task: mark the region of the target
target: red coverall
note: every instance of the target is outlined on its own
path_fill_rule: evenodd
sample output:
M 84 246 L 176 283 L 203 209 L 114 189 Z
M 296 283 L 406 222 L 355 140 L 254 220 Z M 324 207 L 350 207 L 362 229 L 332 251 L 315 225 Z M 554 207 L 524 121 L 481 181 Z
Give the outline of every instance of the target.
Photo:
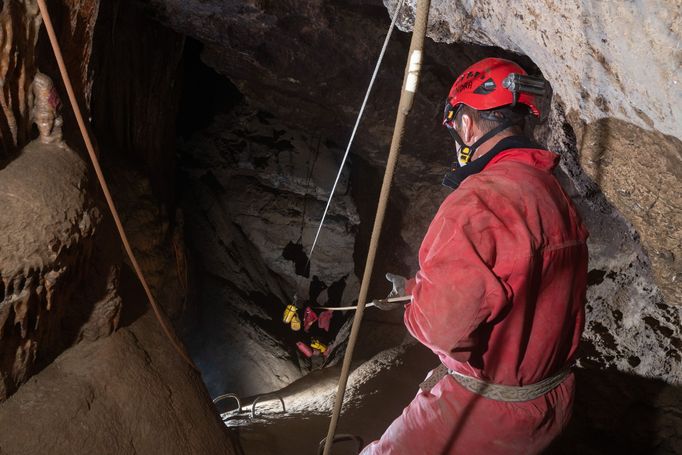
M 448 368 L 497 384 L 514 385 L 533 384 L 553 375 L 572 362 L 583 329 L 588 253 L 586 244 L 587 232 L 569 198 L 551 173 L 560 157 L 542 149 L 517 149 L 502 150 L 480 173 L 470 176 L 444 201 L 429 228 L 419 251 L 420 270 L 408 284 L 407 292 L 413 295 L 412 303 L 406 306 L 405 324 L 412 335 L 435 352 Z M 492 400 L 470 392 L 448 374 L 429 392 L 420 392 L 380 439 L 366 447 L 362 454 L 394 454 L 419 455 L 442 454 L 529 454 L 541 452 L 565 427 L 571 415 L 574 391 L 574 377 L 571 373 L 562 384 L 543 396 L 527 402 L 505 402 Z

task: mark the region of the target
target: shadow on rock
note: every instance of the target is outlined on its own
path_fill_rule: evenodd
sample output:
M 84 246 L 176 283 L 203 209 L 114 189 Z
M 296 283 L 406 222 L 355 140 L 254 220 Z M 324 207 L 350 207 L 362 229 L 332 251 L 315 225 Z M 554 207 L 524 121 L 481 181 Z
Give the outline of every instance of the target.
M 545 453 L 549 455 L 568 454 L 677 454 L 682 452 L 682 388 L 656 379 L 651 379 L 625 374 L 614 370 L 576 369 L 577 384 L 574 411 L 572 420 L 564 434 L 558 438 Z

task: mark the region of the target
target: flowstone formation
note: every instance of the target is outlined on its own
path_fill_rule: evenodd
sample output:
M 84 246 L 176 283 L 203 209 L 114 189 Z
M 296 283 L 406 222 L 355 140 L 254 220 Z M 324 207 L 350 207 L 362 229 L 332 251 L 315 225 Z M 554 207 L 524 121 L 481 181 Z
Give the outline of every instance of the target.
M 63 120 L 59 112 L 61 105 L 61 101 L 54 85 L 51 79 L 42 73 L 38 72 L 35 76 L 32 88 L 34 103 L 31 113 L 31 117 L 39 132 L 39 141 L 44 144 L 59 144 L 63 147 L 62 138 L 62 130 Z
M 0 401 L 8 396 L 38 368 L 43 366 L 68 346 L 85 338 L 93 339 L 110 334 L 117 324 L 122 303 L 110 285 L 117 280 L 116 268 L 94 271 L 89 268 L 96 240 L 95 233 L 100 217 L 94 202 L 88 195 L 87 167 L 80 157 L 61 140 L 61 117 L 58 112 L 59 100 L 51 80 L 39 72 L 34 82 L 34 104 L 32 114 L 41 135 L 21 151 L 20 155 L 0 172 L 0 205 L 3 215 L 0 219 L 0 292 L 0 337 L 3 347 L 0 359 Z M 86 282 L 91 289 L 87 293 L 80 289 Z M 85 304 L 93 296 L 97 303 Z
M 14 427 L 0 436 L 0 454 L 140 453 L 234 453 L 227 434 L 198 375 L 175 352 L 147 308 L 143 292 L 122 255 L 121 246 L 110 219 L 78 148 L 81 142 L 71 111 L 59 112 L 62 84 L 48 79 L 58 74 L 47 39 L 38 39 L 41 21 L 34 0 L 3 2 L 0 17 L 0 133 L 2 149 L 0 153 L 0 421 L 3 428 Z M 171 311 L 186 288 L 182 283 L 182 229 L 171 229 L 156 201 L 142 200 L 127 213 L 130 203 L 123 198 L 122 217 L 145 233 L 134 232 L 134 248 L 144 253 L 143 267 L 150 267 L 152 286 L 172 294 Z M 111 42 L 112 32 L 98 20 L 99 1 L 47 2 L 77 97 L 87 115 L 94 81 L 90 63 L 95 23 Z M 150 140 L 165 136 L 156 123 L 135 130 Z M 151 199 L 144 177 L 125 194 L 140 194 Z M 98 155 L 103 164 L 113 155 L 110 143 L 99 143 Z M 98 68 L 105 74 L 121 74 L 106 57 Z M 150 114 L 141 97 L 134 97 L 140 118 Z M 104 86 L 100 92 L 104 101 L 118 96 L 115 85 L 109 92 Z M 167 49 L 155 42 L 154 57 L 165 58 Z M 136 82 L 152 85 L 149 74 L 138 72 Z M 126 8 L 119 19 L 128 14 L 143 18 L 135 8 Z M 166 304 L 164 292 L 158 292 L 160 304 Z M 165 66 L 169 78 L 173 79 L 172 67 Z M 157 235 L 152 243 L 143 235 Z M 181 284 L 170 285 L 169 276 Z M 163 106 L 170 118 L 173 111 Z M 114 120 L 105 126 L 116 127 Z

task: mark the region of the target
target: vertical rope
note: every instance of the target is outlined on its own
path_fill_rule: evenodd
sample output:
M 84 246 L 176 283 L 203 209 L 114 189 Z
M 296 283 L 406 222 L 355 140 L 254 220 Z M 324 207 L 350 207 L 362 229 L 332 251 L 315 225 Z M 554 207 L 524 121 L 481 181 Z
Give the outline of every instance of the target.
M 404 132 L 406 118 L 412 106 L 421 67 L 422 53 L 430 5 L 430 0 L 418 0 L 417 11 L 399 105 L 389 154 L 387 162 L 372 233 L 357 306 L 340 376 L 334 407 L 325 443 L 323 455 L 329 455 L 340 415 L 351 364 L 353 352 L 357 339 L 365 307 L 369 284 L 373 268 L 381 230 L 389 197 L 391 184 Z
M 155 316 L 168 339 L 185 362 L 198 372 L 197 368 L 182 347 L 169 326 L 155 300 L 148 284 L 133 252 L 108 187 L 88 132 L 72 86 L 47 7 L 44 0 L 38 0 L 38 4 L 60 72 L 62 78 L 83 139 L 98 180 L 103 192 L 125 250 L 129 258 L 139 280 L 143 287 Z
M 398 16 L 404 0 L 399 0 L 390 26 L 379 56 L 366 93 L 353 129 L 332 188 L 312 244 L 308 257 L 308 261 L 310 262 L 329 208 L 336 188 L 339 181 L 351 147 L 366 106 L 377 75 L 380 67 Z

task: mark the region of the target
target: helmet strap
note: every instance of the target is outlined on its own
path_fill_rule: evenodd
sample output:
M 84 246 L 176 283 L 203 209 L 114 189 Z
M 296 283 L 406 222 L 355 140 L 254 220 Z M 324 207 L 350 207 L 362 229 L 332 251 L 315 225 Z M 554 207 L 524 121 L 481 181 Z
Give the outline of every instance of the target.
M 509 120 L 502 123 L 484 134 L 475 142 L 470 146 L 463 145 L 459 151 L 458 158 L 461 166 L 469 163 L 477 150 L 481 145 L 502 131 L 508 128 L 520 123 L 519 121 L 511 121 Z

